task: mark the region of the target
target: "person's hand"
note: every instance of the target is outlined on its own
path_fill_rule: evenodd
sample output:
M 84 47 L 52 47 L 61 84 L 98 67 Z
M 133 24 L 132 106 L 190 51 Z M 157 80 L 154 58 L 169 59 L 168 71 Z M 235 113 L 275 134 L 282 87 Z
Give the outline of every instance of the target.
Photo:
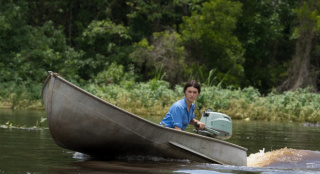
M 194 125 L 196 128 L 197 129 L 204 130 L 205 126 L 205 124 L 199 121 L 195 121 Z
M 201 122 L 198 122 L 199 126 L 199 129 L 203 130 L 205 128 L 205 124 Z

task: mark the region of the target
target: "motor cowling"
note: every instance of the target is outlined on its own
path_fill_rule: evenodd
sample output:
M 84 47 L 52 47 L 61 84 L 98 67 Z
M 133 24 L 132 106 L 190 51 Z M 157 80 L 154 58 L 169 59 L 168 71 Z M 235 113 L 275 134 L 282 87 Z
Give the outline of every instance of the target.
M 231 138 L 232 134 L 232 121 L 230 117 L 222 113 L 217 112 L 213 112 L 211 109 L 207 109 L 209 110 L 204 111 L 200 120 L 200 121 L 206 125 L 204 130 L 195 129 L 194 131 L 197 133 L 207 136 L 223 140 Z M 196 124 L 195 127 L 197 127 Z

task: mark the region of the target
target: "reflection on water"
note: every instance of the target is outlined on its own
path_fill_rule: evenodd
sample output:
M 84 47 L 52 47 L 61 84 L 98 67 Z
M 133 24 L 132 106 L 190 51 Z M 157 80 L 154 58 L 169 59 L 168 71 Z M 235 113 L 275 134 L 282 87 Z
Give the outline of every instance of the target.
M 187 160 L 172 160 L 158 159 L 155 157 L 134 157 L 118 159 L 118 161 L 101 161 L 84 154 L 64 149 L 56 145 L 52 139 L 48 128 L 34 129 L 35 123 L 44 116 L 44 111 L 22 111 L 0 110 L 0 126 L 10 120 L 21 125 L 26 125 L 26 128 L 10 128 L 0 127 L 0 174 L 5 173 L 264 173 L 268 174 L 289 173 L 320 173 L 320 156 L 319 147 L 320 141 L 318 137 L 320 131 L 320 127 L 310 127 L 297 123 L 278 123 L 258 121 L 233 121 L 233 135 L 229 142 L 248 148 L 248 166 L 233 166 L 204 163 L 197 163 Z M 151 117 L 147 119 L 158 124 L 162 117 Z M 193 128 L 189 126 L 187 130 L 192 132 Z
M 23 110 L 23 111 L 18 110 L 4 109 L 0 109 L 0 125 L 2 125 L 9 121 L 11 121 L 13 122 L 17 125 L 25 127 L 32 127 L 34 126 L 41 121 L 41 118 L 46 118 L 45 112 L 43 111 L 42 111 Z M 43 126 L 47 127 L 46 123 L 45 125 L 44 123 Z

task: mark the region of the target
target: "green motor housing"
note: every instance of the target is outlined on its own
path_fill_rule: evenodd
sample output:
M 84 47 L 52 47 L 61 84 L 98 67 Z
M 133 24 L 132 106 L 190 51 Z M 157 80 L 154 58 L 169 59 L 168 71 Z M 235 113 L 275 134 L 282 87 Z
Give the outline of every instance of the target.
M 209 110 L 204 111 L 200 120 L 200 121 L 206 125 L 205 129 L 203 130 L 194 129 L 196 130 L 194 131 L 200 134 L 212 137 L 219 139 L 223 139 L 223 140 L 231 138 L 232 134 L 232 121 L 230 117 L 222 113 L 217 112 L 213 112 L 211 109 L 207 109 Z

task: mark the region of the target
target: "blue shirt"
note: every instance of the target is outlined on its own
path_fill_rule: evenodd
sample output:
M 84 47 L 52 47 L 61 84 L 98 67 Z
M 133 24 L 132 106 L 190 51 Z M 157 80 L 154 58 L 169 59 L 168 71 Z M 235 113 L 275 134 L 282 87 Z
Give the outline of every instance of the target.
M 195 110 L 195 106 L 192 102 L 192 104 L 190 108 L 190 112 L 188 113 L 186 98 L 185 98 L 178 101 L 173 104 L 164 118 L 161 122 L 160 124 L 163 125 L 167 127 L 173 128 L 176 126 L 180 128 L 182 129 L 180 130 L 185 130 L 185 129 L 193 118 L 195 117 L 194 110 Z

